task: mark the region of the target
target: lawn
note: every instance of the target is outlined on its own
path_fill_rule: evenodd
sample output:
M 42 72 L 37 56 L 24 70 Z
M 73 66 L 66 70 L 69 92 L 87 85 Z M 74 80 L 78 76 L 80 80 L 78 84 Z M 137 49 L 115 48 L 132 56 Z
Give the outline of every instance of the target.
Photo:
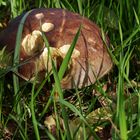
M 13 57 L 6 53 L 5 49 L 0 45 L 0 139 L 8 140 L 13 139 L 17 140 L 20 139 L 28 140 L 33 139 L 42 140 L 46 139 L 57 140 L 90 140 L 94 139 L 101 140 L 106 140 L 110 139 L 115 140 L 127 140 L 140 139 L 140 59 L 140 1 L 136 0 L 87 0 L 38 0 L 34 1 L 30 0 L 26 1 L 22 0 L 0 0 L 0 32 L 7 27 L 9 22 L 23 13 L 27 12 L 22 20 L 23 24 L 29 13 L 27 11 L 37 8 L 59 8 L 66 9 L 72 12 L 77 13 L 89 19 L 95 23 L 101 28 L 103 42 L 106 34 L 109 38 L 110 44 L 108 51 L 113 63 L 112 68 L 109 73 L 100 79 L 97 79 L 96 82 L 86 87 L 63 90 L 60 82 L 68 68 L 70 59 L 74 50 L 75 45 L 77 41 L 82 27 L 80 27 L 75 36 L 68 52 L 58 72 L 54 59 L 51 59 L 52 69 L 53 74 L 48 73 L 38 85 L 38 76 L 31 80 L 21 81 L 21 77 L 18 73 L 19 62 L 19 49 L 23 25 L 21 23 L 19 27 L 16 44 Z M 43 35 L 43 39 L 48 49 L 48 53 L 51 58 L 51 50 L 47 38 Z M 54 82 L 51 81 L 52 77 Z

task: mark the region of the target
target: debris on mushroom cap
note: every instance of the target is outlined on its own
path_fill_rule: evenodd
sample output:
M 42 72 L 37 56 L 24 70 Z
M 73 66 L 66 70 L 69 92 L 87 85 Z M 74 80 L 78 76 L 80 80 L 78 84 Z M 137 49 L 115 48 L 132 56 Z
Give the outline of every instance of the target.
M 28 54 L 26 55 L 30 55 L 30 56 L 34 54 L 36 52 L 42 49 L 44 45 L 43 38 L 42 37 L 42 33 L 40 31 L 36 30 L 35 30 L 30 34 L 26 35 L 23 39 L 22 44 L 21 44 L 24 49 L 24 51 Z
M 71 45 L 69 44 L 65 45 L 63 45 L 63 46 L 59 48 L 59 51 L 62 53 L 63 57 L 66 56 L 67 53 Z M 74 58 L 79 57 L 80 56 L 80 52 L 76 49 L 74 49 L 71 57 Z
M 34 16 L 39 20 L 41 20 L 43 17 L 44 19 L 44 17 L 43 13 L 38 13 Z
M 62 58 L 63 59 L 66 55 L 70 46 L 71 45 L 65 45 L 59 48 L 59 49 L 52 47 L 50 47 L 50 55 L 49 54 L 47 46 L 46 49 L 45 47 L 37 62 L 39 64 L 37 64 L 39 69 L 41 70 L 42 68 L 41 64 L 45 66 L 43 68 L 49 73 L 52 69 L 52 65 L 50 56 L 51 55 L 51 56 L 56 63 L 57 63 L 57 59 L 60 58 Z M 79 57 L 80 53 L 78 50 L 74 49 L 73 53 L 72 54 L 72 58 L 74 58 Z
M 43 32 L 48 32 L 54 29 L 54 24 L 50 23 L 43 23 L 41 27 Z
M 30 13 L 25 22 L 23 31 L 22 36 L 21 48 L 20 53 L 21 62 L 31 57 L 33 57 L 28 64 L 22 65 L 19 69 L 20 74 L 27 78 L 31 79 L 37 66 L 37 72 L 42 75 L 41 73 L 45 71 L 50 71 L 52 66 L 48 58 L 48 54 L 44 44 L 41 31 L 44 32 L 51 47 L 53 57 L 58 63 L 62 63 L 59 58 L 64 59 L 69 48 L 73 40 L 78 29 L 82 24 L 82 28 L 77 42 L 71 58 L 70 64 L 65 76 L 61 82 L 62 88 L 74 88 L 74 86 L 81 87 L 89 85 L 93 83 L 104 75 L 109 72 L 112 66 L 112 62 L 110 57 L 108 53 L 105 45 L 102 39 L 100 30 L 98 26 L 86 18 L 83 17 L 78 14 L 70 12 L 65 10 L 59 9 L 48 9 L 43 8 L 39 9 L 35 9 Z M 7 28 L 0 33 L 0 45 L 3 46 L 7 45 L 7 51 L 13 51 L 15 46 L 16 34 L 17 34 L 18 26 L 23 16 L 23 14 L 12 21 Z M 106 40 L 106 44 L 109 45 L 107 38 Z M 49 62 L 49 66 L 48 67 L 47 62 Z M 38 55 L 35 54 L 38 52 Z
M 48 48 L 44 48 L 43 52 L 40 56 L 40 61 L 37 61 L 40 63 L 41 61 L 44 65 L 44 69 L 49 73 L 52 69 L 52 65 L 50 55 L 51 55 L 54 60 L 59 56 L 58 52 L 56 48 L 50 47 L 50 54 L 49 56 Z

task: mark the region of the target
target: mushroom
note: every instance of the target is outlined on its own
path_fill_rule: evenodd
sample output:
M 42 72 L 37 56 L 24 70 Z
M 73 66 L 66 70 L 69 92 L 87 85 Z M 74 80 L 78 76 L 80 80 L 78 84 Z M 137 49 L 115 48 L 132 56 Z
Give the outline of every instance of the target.
M 23 30 L 22 37 L 20 52 L 20 63 L 25 62 L 23 61 L 28 60 L 28 62 L 24 64 L 19 67 L 19 73 L 27 79 L 32 79 L 36 72 L 38 73 L 39 77 L 45 78 L 45 72 L 50 72 L 52 67 L 50 60 L 48 56 L 48 51 L 45 45 L 42 35 L 42 31 L 44 32 L 48 40 L 50 47 L 52 58 L 56 61 L 59 67 L 66 54 L 71 44 L 80 25 L 82 25 L 82 28 L 79 37 L 72 55 L 71 60 L 68 67 L 63 79 L 62 78 L 61 85 L 63 89 L 68 89 L 75 88 L 75 86 L 79 88 L 87 86 L 93 84 L 96 80 L 100 78 L 109 72 L 112 66 L 112 62 L 106 47 L 102 39 L 101 35 L 101 31 L 97 25 L 86 18 L 78 14 L 67 11 L 67 10 L 51 8 L 49 9 L 42 8 L 38 9 L 34 9 L 28 16 L 25 21 Z M 14 51 L 15 45 L 16 36 L 19 24 L 23 16 L 23 14 L 13 20 L 5 30 L 0 33 L 0 46 L 6 46 L 6 51 L 10 52 Z M 109 42 L 107 36 L 106 38 L 107 46 L 109 46 Z

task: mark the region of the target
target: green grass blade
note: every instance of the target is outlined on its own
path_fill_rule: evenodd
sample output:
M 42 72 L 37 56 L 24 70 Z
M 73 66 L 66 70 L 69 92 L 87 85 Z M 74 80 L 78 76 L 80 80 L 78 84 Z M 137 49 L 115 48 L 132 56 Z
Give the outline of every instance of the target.
M 68 9 L 74 12 L 75 12 L 75 11 L 72 5 L 69 1 L 65 0 L 64 0 L 65 2 L 66 3 L 61 3 L 63 9 Z
M 70 103 L 64 100 L 60 99 L 59 98 L 59 102 L 64 105 L 68 107 L 69 109 L 70 107 L 70 111 L 71 110 L 77 115 L 75 116 L 79 116 L 80 117 L 80 121 L 81 119 L 88 127 L 91 131 L 93 135 L 96 140 L 99 140 L 98 136 L 96 134 L 92 129 L 90 125 L 89 125 L 87 121 L 82 115 L 76 107 Z
M 50 73 L 47 74 L 47 75 L 40 85 L 36 92 L 34 96 L 34 100 L 36 98 L 45 84 L 48 79 L 49 79 L 50 76 L 51 70 Z
M 99 8 L 97 14 L 97 20 L 96 21 L 99 25 L 99 23 L 102 24 L 103 22 L 103 13 L 104 9 L 103 11 L 104 7 L 104 0 L 102 0 L 101 5 L 100 3 Z
M 58 93 L 60 98 L 63 99 L 63 93 L 61 87 L 60 81 L 58 76 L 55 64 L 52 58 L 51 59 L 52 63 L 52 69 L 54 77 L 55 83 L 55 88 Z M 71 140 L 71 138 L 68 122 L 68 117 L 64 106 L 62 105 L 61 104 L 62 112 L 62 117 L 63 117 L 66 130 L 67 138 L 69 140 Z M 46 46 L 48 47 L 48 56 L 49 54 L 51 58 L 51 53 L 50 50 L 50 49 L 48 45 L 47 39 L 45 39 Z
M 119 24 L 119 30 L 121 43 L 123 43 L 123 35 L 121 25 L 120 21 Z
M 79 12 L 82 16 L 83 13 L 82 2 L 82 1 L 83 0 L 77 0 L 79 11 Z
M 66 70 L 71 57 L 73 51 L 79 36 L 81 28 L 81 26 L 80 26 L 74 38 L 70 48 L 69 49 L 67 53 L 67 54 L 63 60 L 62 64 L 61 64 L 58 74 L 60 82 L 61 81 L 64 75 Z M 52 91 L 49 99 L 45 107 L 44 108 L 44 109 L 41 114 L 40 119 L 41 119 L 46 112 L 50 104 L 53 99 L 53 95 L 55 91 L 55 85 Z M 43 38 L 47 47 L 48 47 L 48 52 L 50 52 L 49 49 L 49 45 L 48 41 L 43 33 Z
M 13 69 L 13 70 L 16 74 L 18 72 L 18 68 L 16 67 L 15 67 L 15 66 L 19 64 L 20 50 L 22 35 L 23 27 L 24 27 L 24 23 L 27 17 L 30 13 L 32 11 L 28 12 L 23 16 L 23 17 L 20 22 L 17 33 L 16 40 L 15 51 L 14 52 L 13 67 L 14 67 L 16 68 Z M 15 96 L 19 91 L 19 79 L 17 75 L 13 74 L 13 80 L 14 90 Z M 18 104 L 17 108 L 17 112 L 20 113 L 20 109 Z
M 2 105 L 3 101 L 4 87 L 4 78 L 1 78 L 0 81 L 0 121 L 2 121 Z
M 140 25 L 140 21 L 138 20 L 140 20 L 135 10 L 135 8 L 133 8 L 134 13 L 136 21 L 137 24 Z
M 18 119 L 17 121 L 17 118 L 11 114 L 9 116 L 10 119 L 14 120 L 17 124 L 18 125 L 20 134 L 23 140 L 28 140 L 28 136 L 26 134 L 25 136 L 25 132 L 24 129 L 19 121 Z
M 36 104 L 35 103 L 35 99 L 34 95 L 35 91 L 36 80 L 34 80 L 33 87 L 32 88 L 31 101 L 30 106 L 31 104 L 31 111 L 32 117 L 32 121 L 35 133 L 36 139 L 39 140 L 40 140 L 40 137 L 38 128 L 38 124 L 36 118 L 35 108 Z
M 47 134 L 50 139 L 51 140 L 56 140 L 54 136 L 49 132 L 46 130 L 46 132 Z
M 120 38 L 122 46 L 121 47 L 120 57 L 119 66 L 119 75 L 118 82 L 117 97 L 118 95 L 117 100 L 117 114 L 116 116 L 119 122 L 120 131 L 120 135 L 121 139 L 126 140 L 127 140 L 127 127 L 126 122 L 125 107 L 124 92 L 124 77 L 125 69 L 124 65 L 125 61 L 123 46 L 124 45 L 123 42 L 123 37 L 122 30 L 120 22 L 119 23 Z
M 140 90 L 138 90 L 138 125 L 140 128 Z
M 58 92 L 60 99 L 64 100 L 63 95 L 62 89 L 61 86 L 59 77 L 57 73 L 56 67 L 53 60 L 52 61 L 52 68 L 55 81 L 56 92 L 57 91 Z M 62 116 L 64 120 L 64 124 L 66 129 L 67 139 L 70 140 L 71 140 L 71 136 L 68 122 L 68 117 L 66 112 L 65 107 L 64 105 L 61 105 L 62 111 Z
M 78 38 L 80 34 L 81 28 L 81 26 L 80 26 L 76 34 L 70 47 L 61 65 L 58 73 L 58 74 L 60 81 L 63 77 L 67 68 L 69 62 L 74 49 L 77 42 Z
M 15 67 L 13 71 L 18 72 L 18 68 L 15 66 L 19 64 L 20 50 L 22 35 L 23 27 L 24 27 L 24 23 L 27 17 L 30 13 L 31 11 L 27 13 L 26 13 L 23 18 L 22 18 L 18 28 L 18 30 L 16 38 L 16 42 L 14 54 L 13 66 Z M 14 87 L 15 93 L 16 95 L 19 89 L 19 82 L 18 78 L 14 73 L 13 77 L 14 81 Z
M 56 8 L 61 8 L 60 1 L 61 0 L 54 0 L 54 4 Z

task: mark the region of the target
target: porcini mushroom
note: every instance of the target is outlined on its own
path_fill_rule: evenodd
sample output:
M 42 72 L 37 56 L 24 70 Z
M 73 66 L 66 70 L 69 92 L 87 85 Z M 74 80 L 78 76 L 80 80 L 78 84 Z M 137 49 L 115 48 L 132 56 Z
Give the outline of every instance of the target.
M 45 72 L 51 70 L 51 64 L 47 65 L 48 57 L 47 49 L 45 46 L 42 36 L 42 30 L 45 34 L 51 47 L 49 48 L 52 52 L 53 58 L 57 61 L 61 60 L 57 58 L 64 58 L 71 44 L 80 25 L 82 25 L 81 33 L 80 34 L 74 50 L 72 55 L 70 64 L 65 76 L 62 80 L 61 83 L 62 88 L 67 89 L 74 88 L 75 85 L 79 88 L 90 85 L 103 76 L 108 73 L 112 66 L 112 62 L 105 45 L 102 39 L 100 30 L 98 26 L 86 18 L 75 13 L 70 12 L 66 10 L 60 9 L 48 9 L 43 8 L 39 9 L 34 9 L 28 16 L 25 22 L 23 30 L 22 37 L 20 53 L 20 61 L 21 63 L 27 59 L 32 57 L 29 62 L 19 67 L 19 73 L 28 79 L 32 78 L 35 72 L 35 68 L 37 65 L 37 72 L 43 77 L 45 76 Z M 8 52 L 14 51 L 15 45 L 16 36 L 19 24 L 23 15 L 21 15 L 13 20 L 5 30 L 0 33 L 0 46 L 7 46 L 6 48 Z M 106 38 L 108 46 L 110 44 Z

